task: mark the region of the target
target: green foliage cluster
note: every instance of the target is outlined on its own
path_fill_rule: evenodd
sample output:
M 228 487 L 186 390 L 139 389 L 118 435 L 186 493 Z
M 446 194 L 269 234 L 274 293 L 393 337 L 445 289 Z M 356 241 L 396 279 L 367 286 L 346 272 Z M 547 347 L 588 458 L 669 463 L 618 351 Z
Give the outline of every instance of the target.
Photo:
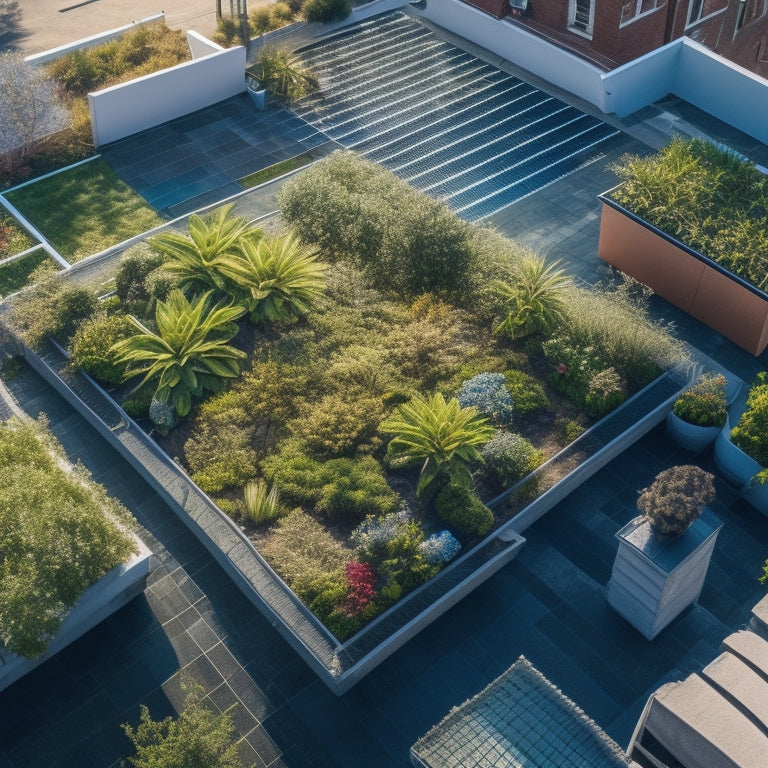
M 763 371 L 758 374 L 750 389 L 747 399 L 746 409 L 731 431 L 731 438 L 733 443 L 763 467 L 768 467 L 768 373 Z
M 342 20 L 351 14 L 352 4 L 351 0 L 305 0 L 303 7 L 303 11 L 306 19 L 311 22 L 317 22 L 328 23 Z
M 768 177 L 747 161 L 727 150 L 721 149 L 703 140 L 677 137 L 658 153 L 647 157 L 625 156 L 613 168 L 623 181 L 623 185 L 612 193 L 613 199 L 640 217 L 707 256 L 759 288 L 768 290 Z
M 100 382 L 110 385 L 119 385 L 125 376 L 125 366 L 117 363 L 111 350 L 115 344 L 131 335 L 133 326 L 125 315 L 108 315 L 104 313 L 96 313 L 81 323 L 72 337 L 70 345 L 72 363 Z
M 706 373 L 701 375 L 694 384 L 683 392 L 673 404 L 673 412 L 681 419 L 691 424 L 706 427 L 722 427 L 725 423 L 727 418 L 726 395 L 727 380 L 723 374 Z
M 70 96 L 85 98 L 87 93 L 170 67 L 190 59 L 190 55 L 184 34 L 177 30 L 171 30 L 162 23 L 140 25 L 116 39 L 87 49 L 78 49 L 47 64 L 49 71 Z
M 513 401 L 516 412 L 522 416 L 549 408 L 549 400 L 545 391 L 539 381 L 529 374 L 516 369 L 511 369 L 504 372 L 505 379 Z
M 415 190 L 386 170 L 349 152 L 337 152 L 287 182 L 280 194 L 281 213 L 302 240 L 317 245 L 328 258 L 347 257 L 361 265 L 375 286 L 401 296 L 414 297 L 429 292 L 444 297 L 467 296 L 474 260 L 469 225 L 462 221 L 443 204 Z
M 86 288 L 71 286 L 61 279 L 53 278 L 36 285 L 29 293 L 12 304 L 11 313 L 12 321 L 27 345 L 34 349 L 39 349 L 50 336 L 61 344 L 66 345 L 81 323 L 95 313 L 97 300 L 94 294 Z
M 98 487 L 77 471 L 64 469 L 60 463 L 63 453 L 43 423 L 23 422 L 14 419 L 0 426 L 0 528 L 3 532 L 0 578 L 0 639 L 8 651 L 31 658 L 41 655 L 58 630 L 63 618 L 85 590 L 131 554 L 135 545 L 110 515 L 124 517 L 125 512 Z
M 317 89 L 319 84 L 312 72 L 304 67 L 286 50 L 270 46 L 264 46 L 259 52 L 256 62 L 248 68 L 248 72 L 266 89 L 274 96 L 281 100 L 290 101 L 299 99 Z
M 294 443 L 286 441 L 280 450 L 264 459 L 262 465 L 264 475 L 279 488 L 281 495 L 290 503 L 312 506 L 320 516 L 332 522 L 356 523 L 368 515 L 380 515 L 392 511 L 397 505 L 397 494 L 389 487 L 379 462 L 371 456 L 363 456 L 356 458 L 339 458 L 322 461 L 314 459 L 298 450 Z
M 530 441 L 516 433 L 499 431 L 494 436 L 480 451 L 483 462 L 480 472 L 484 482 L 493 492 L 499 492 L 509 487 L 526 476 L 542 463 L 544 456 Z
M 244 768 L 237 746 L 237 736 L 230 709 L 218 713 L 206 700 L 203 687 L 190 682 L 181 684 L 185 695 L 184 710 L 175 718 L 169 716 L 160 721 L 153 721 L 146 705 L 141 705 L 138 725 L 135 729 L 128 723 L 123 724 L 123 730 L 132 743 L 135 753 L 127 758 L 132 768 Z
M 244 487 L 244 501 L 245 517 L 250 521 L 256 524 L 271 523 L 281 516 L 282 512 L 279 500 L 279 493 L 276 486 L 268 488 L 263 479 L 249 481 Z
M 466 487 L 449 483 L 440 490 L 435 499 L 435 511 L 439 518 L 464 541 L 484 536 L 490 531 L 494 524 L 493 512 L 480 501 L 472 490 Z

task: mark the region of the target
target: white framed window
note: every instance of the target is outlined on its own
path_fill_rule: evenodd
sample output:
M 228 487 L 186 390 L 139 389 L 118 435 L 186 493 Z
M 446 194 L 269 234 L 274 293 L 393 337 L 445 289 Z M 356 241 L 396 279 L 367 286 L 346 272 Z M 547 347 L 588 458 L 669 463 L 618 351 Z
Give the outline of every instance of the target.
M 624 26 L 634 21 L 639 18 L 643 17 L 666 5 L 666 0 L 625 0 L 622 5 L 621 17 L 619 27 Z
M 766 15 L 768 11 L 768 0 L 740 0 L 735 30 L 734 35 L 743 27 L 748 25 Z
M 728 4 L 728 0 L 690 0 L 686 28 L 696 24 L 701 21 L 723 12 L 727 9 Z
M 593 31 L 595 4 L 595 0 L 569 0 L 569 20 L 568 25 L 570 30 L 591 39 Z

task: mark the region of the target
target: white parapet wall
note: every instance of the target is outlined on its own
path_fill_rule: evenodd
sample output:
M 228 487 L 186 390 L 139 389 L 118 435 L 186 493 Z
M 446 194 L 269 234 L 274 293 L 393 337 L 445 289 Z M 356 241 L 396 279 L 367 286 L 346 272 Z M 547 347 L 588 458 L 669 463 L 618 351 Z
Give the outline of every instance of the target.
M 51 642 L 43 655 L 36 659 L 29 659 L 4 652 L 0 666 L 0 690 L 4 689 L 34 669 L 48 659 L 79 638 L 143 591 L 150 568 L 151 552 L 138 537 L 133 536 L 137 551 L 129 560 L 113 569 L 83 593 L 79 600 L 66 616 L 57 635 Z
M 25 57 L 26 62 L 32 64 L 43 64 L 55 60 L 76 50 L 83 50 L 110 41 L 139 26 L 164 21 L 165 13 L 161 12 L 130 23 L 59 47 Z
M 200 58 L 118 85 L 88 94 L 94 143 L 98 147 L 217 103 L 245 91 L 246 49 L 241 46 L 216 51 Z
M 223 46 L 207 38 L 195 30 L 189 30 L 186 34 L 188 45 L 193 59 L 198 59 L 216 52 L 225 50 Z

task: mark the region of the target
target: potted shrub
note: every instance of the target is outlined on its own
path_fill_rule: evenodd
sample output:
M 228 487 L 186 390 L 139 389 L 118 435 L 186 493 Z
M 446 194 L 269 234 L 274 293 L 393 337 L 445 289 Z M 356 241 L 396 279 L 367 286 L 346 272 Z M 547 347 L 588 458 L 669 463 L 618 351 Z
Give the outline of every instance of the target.
M 646 157 L 625 156 L 613 169 L 624 182 L 598 197 L 603 203 L 598 257 L 652 288 L 656 293 L 756 356 L 768 346 L 768 280 L 761 264 L 768 245 L 768 178 L 746 159 L 702 140 L 677 138 L 657 154 Z
M 700 452 L 713 443 L 727 419 L 726 394 L 727 381 L 723 374 L 706 373 L 701 375 L 695 383 L 681 394 L 674 403 L 667 419 L 667 431 L 676 442 L 688 450 Z
M 740 487 L 741 497 L 768 516 L 768 472 L 766 468 L 768 464 L 768 372 L 760 372 L 750 389 L 746 402 L 746 407 L 733 429 L 727 420 L 716 439 L 714 456 L 717 467 L 728 480 Z
M 648 639 L 652 639 L 686 608 L 697 600 L 702 588 L 721 522 L 705 507 L 715 499 L 714 477 L 697 466 L 684 465 L 672 467 L 659 473 L 652 484 L 641 491 L 638 503 L 639 516 L 623 527 L 617 534 L 619 545 L 607 592 L 608 603 Z

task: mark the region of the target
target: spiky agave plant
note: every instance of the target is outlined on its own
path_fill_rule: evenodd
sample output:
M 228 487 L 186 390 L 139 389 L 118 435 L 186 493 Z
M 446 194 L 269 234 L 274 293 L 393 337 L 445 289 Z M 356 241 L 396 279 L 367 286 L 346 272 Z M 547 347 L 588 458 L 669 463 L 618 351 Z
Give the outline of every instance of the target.
M 188 224 L 188 235 L 175 232 L 163 232 L 149 239 L 152 249 L 168 258 L 163 267 L 179 278 L 181 287 L 195 291 L 212 289 L 227 290 L 226 279 L 220 269 L 223 263 L 238 252 L 240 244 L 244 242 L 255 243 L 262 237 L 262 231 L 248 223 L 244 217 L 230 216 L 234 204 L 228 204 L 203 217 L 196 214 L 190 216 Z
M 533 255 L 523 259 L 512 271 L 509 282 L 496 281 L 491 288 L 505 304 L 506 317 L 495 329 L 495 333 L 507 335 L 514 339 L 530 335 L 534 333 L 548 331 L 564 320 L 566 307 L 562 291 L 570 284 L 570 280 L 560 265 L 559 260 L 548 265 L 542 256 Z
M 416 394 L 409 402 L 399 406 L 395 415 L 382 422 L 380 428 L 384 433 L 396 435 L 389 444 L 389 451 L 394 457 L 424 459 L 416 494 L 421 497 L 429 496 L 442 484 L 448 482 L 468 488 L 472 482 L 470 467 L 473 463 L 482 461 L 478 449 L 490 440 L 496 430 L 473 408 L 462 408 L 456 398 L 446 401 L 441 393 L 437 393 L 428 399 Z
M 265 237 L 257 243 L 246 241 L 242 242 L 240 257 L 228 259 L 222 266 L 222 272 L 243 295 L 242 302 L 249 314 L 252 322 L 283 322 L 306 314 L 320 299 L 324 294 L 326 265 L 318 261 L 315 250 L 302 244 L 293 236 L 288 235 L 280 237 Z
M 239 372 L 239 360 L 245 357 L 244 353 L 226 343 L 238 332 L 234 321 L 244 313 L 242 307 L 221 303 L 211 306 L 211 291 L 189 301 L 179 289 L 171 292 L 166 302 L 158 301 L 155 317 L 157 332 L 153 332 L 133 316 L 129 316 L 130 322 L 139 332 L 117 343 L 112 347 L 116 360 L 129 366 L 128 377 L 144 374 L 137 388 L 150 381 L 158 381 L 154 398 L 161 402 L 171 401 L 179 417 L 189 414 L 193 396 L 201 396 L 204 390 L 219 391 L 223 379 L 235 377 Z

